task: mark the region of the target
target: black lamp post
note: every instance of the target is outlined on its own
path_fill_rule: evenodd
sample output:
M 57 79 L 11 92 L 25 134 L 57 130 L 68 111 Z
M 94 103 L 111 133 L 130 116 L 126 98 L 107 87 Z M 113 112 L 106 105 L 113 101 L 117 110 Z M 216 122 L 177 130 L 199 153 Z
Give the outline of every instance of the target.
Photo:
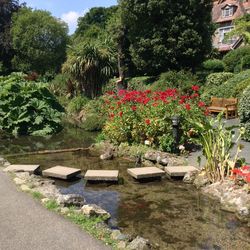
M 175 116 L 173 117 L 172 118 L 172 127 L 174 142 L 174 153 L 179 153 L 179 148 L 178 148 L 180 140 L 180 118 L 179 116 Z

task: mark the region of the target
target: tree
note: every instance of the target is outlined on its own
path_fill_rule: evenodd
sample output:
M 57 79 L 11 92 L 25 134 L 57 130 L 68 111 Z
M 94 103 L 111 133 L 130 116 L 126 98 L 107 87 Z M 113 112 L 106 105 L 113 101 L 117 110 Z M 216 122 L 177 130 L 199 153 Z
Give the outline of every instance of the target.
M 75 32 L 75 36 L 85 36 L 86 32 L 90 29 L 103 30 L 105 27 L 107 22 L 114 12 L 115 13 L 117 10 L 117 6 L 112 6 L 108 8 L 100 7 L 91 8 L 84 16 L 79 18 L 78 21 L 78 26 Z
M 13 25 L 11 29 L 13 47 L 15 51 L 15 56 L 12 62 L 15 69 L 26 72 L 29 71 L 35 71 L 42 74 L 49 72 L 53 73 L 59 70 L 65 59 L 66 51 L 66 47 L 68 39 L 68 34 L 67 36 L 68 29 L 67 24 L 51 16 L 50 12 L 39 10 L 33 10 L 29 8 L 23 8 L 13 16 Z
M 122 10 L 122 22 L 128 29 L 128 38 L 131 44 L 130 49 L 131 55 L 134 63 L 141 74 L 150 74 L 154 75 L 169 69 L 193 68 L 198 65 L 211 50 L 211 37 L 213 33 L 213 26 L 211 20 L 212 1 L 208 0 L 183 0 L 179 1 L 173 0 L 120 0 L 119 4 Z
M 227 34 L 226 39 L 236 37 L 242 37 L 245 45 L 250 45 L 250 14 L 245 14 L 243 17 L 236 19 L 235 18 L 234 25 L 235 26 L 233 30 Z
M 101 94 L 102 86 L 109 78 L 112 75 L 114 67 L 113 66 L 113 54 L 107 45 L 108 44 L 88 43 L 82 42 L 71 47 L 69 52 L 67 61 L 63 64 L 63 72 L 69 73 L 80 85 L 80 91 L 90 98 L 94 98 Z
M 11 26 L 11 20 L 13 13 L 17 12 L 21 6 L 19 5 L 19 1 L 17 0 L 0 0 L 0 64 L 2 65 L 0 68 L 0 72 L 5 70 L 3 69 L 10 69 L 11 65 L 11 60 L 13 56 L 11 42 L 10 30 Z

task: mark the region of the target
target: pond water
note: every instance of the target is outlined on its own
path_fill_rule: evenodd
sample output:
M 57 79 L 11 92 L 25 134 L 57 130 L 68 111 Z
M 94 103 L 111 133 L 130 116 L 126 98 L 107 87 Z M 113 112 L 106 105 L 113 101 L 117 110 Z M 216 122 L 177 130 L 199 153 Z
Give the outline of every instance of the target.
M 63 165 L 82 169 L 83 173 L 88 169 L 119 169 L 120 175 L 124 180 L 123 184 L 116 185 L 98 184 L 90 184 L 80 179 L 70 182 L 60 181 L 56 181 L 56 185 L 60 188 L 62 193 L 77 193 L 83 195 L 86 199 L 88 203 L 94 203 L 99 205 L 108 211 L 112 214 L 112 218 L 109 225 L 114 228 L 119 228 L 125 233 L 141 236 L 147 238 L 156 245 L 158 245 L 157 249 L 225 249 L 229 250 L 242 249 L 250 249 L 250 229 L 244 224 L 240 223 L 233 214 L 221 211 L 218 202 L 203 196 L 194 188 L 190 185 L 184 184 L 180 181 L 171 181 L 167 179 L 145 183 L 138 183 L 126 173 L 126 169 L 135 165 L 124 160 L 102 161 L 96 156 L 91 155 L 87 152 L 75 152 L 71 153 L 41 155 L 37 155 L 18 157 L 7 157 L 11 163 L 35 163 L 40 164 L 43 169 L 57 165 Z M 81 147 L 85 147 L 89 145 L 93 142 L 96 135 L 89 133 L 85 133 L 77 129 L 69 128 L 58 135 L 48 138 L 37 138 L 25 137 L 16 139 L 12 138 L 1 140 L 0 155 L 12 154 L 21 152 L 47 149 Z

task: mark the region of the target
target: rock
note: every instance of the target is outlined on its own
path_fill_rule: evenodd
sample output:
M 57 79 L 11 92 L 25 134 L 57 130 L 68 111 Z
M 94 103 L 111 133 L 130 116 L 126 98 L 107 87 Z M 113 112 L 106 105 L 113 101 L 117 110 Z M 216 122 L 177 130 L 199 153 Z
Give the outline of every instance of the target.
M 60 195 L 61 197 L 61 193 L 60 193 L 58 188 L 54 185 L 48 183 L 45 185 L 39 186 L 41 185 L 36 186 L 35 191 L 37 191 L 44 195 L 43 196 L 47 197 L 51 199 L 57 199 Z
M 16 185 L 23 185 L 26 181 L 17 177 L 15 178 L 14 179 L 15 184 L 16 182 Z
M 111 216 L 109 213 L 100 207 L 94 204 L 87 204 L 89 205 L 84 205 L 81 209 L 82 213 L 87 216 L 104 216 L 108 218 L 112 217 Z
M 66 214 L 70 211 L 68 207 L 62 207 L 60 210 L 61 213 L 65 215 Z
M 127 249 L 136 250 L 146 250 L 150 249 L 149 241 L 148 240 L 141 237 L 137 236 L 132 242 L 131 241 L 127 247 Z
M 160 158 L 159 161 L 156 162 L 162 165 L 165 166 L 167 166 L 169 163 L 169 159 L 167 158 Z
M 120 230 L 112 230 L 111 237 L 113 240 L 123 241 L 128 239 L 130 237 L 126 236 L 128 235 L 122 234 Z
M 205 172 L 201 172 L 203 173 L 198 174 L 195 179 L 194 182 L 194 184 L 198 189 L 204 186 L 205 186 L 210 183 L 209 179 L 207 178 Z
M 20 185 L 22 186 L 20 187 L 22 191 L 28 192 L 31 191 L 30 187 L 26 186 L 28 185 L 22 184 L 24 185 Z
M 45 204 L 49 201 L 51 200 L 48 198 L 43 198 L 42 200 L 41 198 L 41 203 L 44 204 Z
M 112 160 L 114 158 L 114 154 L 113 149 L 108 149 L 107 152 L 103 153 L 105 154 L 100 155 L 100 159 L 103 160 Z
M 57 199 L 56 200 L 59 205 L 68 207 L 69 206 L 76 206 L 78 207 L 83 206 L 84 202 L 85 204 L 85 200 L 82 196 L 75 194 L 68 194 L 66 195 L 59 195 Z
M 120 241 L 119 243 L 118 241 L 117 248 L 118 249 L 126 249 L 126 242 L 124 241 Z
M 152 162 L 157 162 L 157 157 L 159 156 L 156 152 L 152 151 L 149 151 L 144 154 L 144 159 L 148 160 Z
M 198 171 L 190 171 L 188 172 L 184 175 L 183 182 L 190 184 L 192 184 L 194 181 L 198 173 Z

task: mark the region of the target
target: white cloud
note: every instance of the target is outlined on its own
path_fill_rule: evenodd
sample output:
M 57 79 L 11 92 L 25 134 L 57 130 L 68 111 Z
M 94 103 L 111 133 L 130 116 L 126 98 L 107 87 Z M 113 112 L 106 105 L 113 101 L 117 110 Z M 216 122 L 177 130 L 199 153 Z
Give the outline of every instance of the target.
M 77 22 L 78 18 L 84 15 L 88 10 L 86 10 L 82 12 L 70 11 L 61 15 L 61 19 L 67 23 L 69 27 L 69 32 L 70 34 L 74 33 L 75 30 L 77 26 Z

